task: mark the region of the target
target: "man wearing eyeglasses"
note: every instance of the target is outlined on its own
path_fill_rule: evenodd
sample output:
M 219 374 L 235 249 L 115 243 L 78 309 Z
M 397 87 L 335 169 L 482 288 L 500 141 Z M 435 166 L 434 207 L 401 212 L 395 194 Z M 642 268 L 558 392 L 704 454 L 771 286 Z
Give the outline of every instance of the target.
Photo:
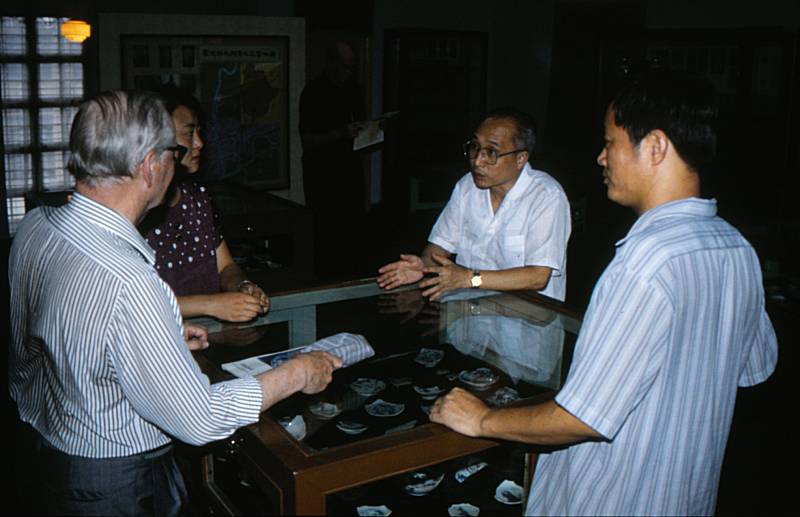
M 456 184 L 450 199 L 430 233 L 429 241 L 420 256 L 403 254 L 400 260 L 379 268 L 378 285 L 387 290 L 419 281 L 424 295 L 434 301 L 449 291 L 464 288 L 479 288 L 498 291 L 529 289 L 562 301 L 565 297 L 566 281 L 566 248 L 571 226 L 568 200 L 560 184 L 547 173 L 532 168 L 528 162 L 535 145 L 534 121 L 526 114 L 510 107 L 496 110 L 484 119 L 464 148 L 465 157 L 470 161 L 470 171 Z
M 37 444 L 27 463 L 40 469 L 41 477 L 24 483 L 42 491 L 30 512 L 60 515 L 179 515 L 187 498 L 183 482 L 173 457 L 173 438 L 197 446 L 227 437 L 239 427 L 257 422 L 260 412 L 295 392 L 315 393 L 325 388 L 342 360 L 323 352 L 302 354 L 259 376 L 211 384 L 188 351 L 208 346 L 206 329 L 183 323 L 176 297 L 154 268 L 155 254 L 136 228 L 146 212 L 163 202 L 177 163 L 186 149 L 176 145 L 175 125 L 160 99 L 152 93 L 115 91 L 102 93 L 82 104 L 71 127 L 69 169 L 76 179 L 76 191 L 69 203 L 59 208 L 43 207 L 28 212 L 20 225 L 11 250 L 9 273 L 12 298 L 9 390 L 22 422 L 30 425 L 21 434 Z
M 778 353 L 776 334 L 765 307 L 763 283 L 758 255 L 740 232 L 717 215 L 717 201 L 701 197 L 702 177 L 715 156 L 718 121 L 717 93 L 709 79 L 656 69 L 635 79 L 615 96 L 605 113 L 605 143 L 597 158 L 609 200 L 632 209 L 638 217 L 626 236 L 616 243 L 616 253 L 595 286 L 576 342 L 567 378 L 552 400 L 528 406 L 491 408 L 474 395 L 458 387 L 436 401 L 431 410 L 430 419 L 469 436 L 547 446 L 549 450 L 538 457 L 525 515 L 713 515 L 727 442 L 739 389 L 764 382 L 776 368 Z

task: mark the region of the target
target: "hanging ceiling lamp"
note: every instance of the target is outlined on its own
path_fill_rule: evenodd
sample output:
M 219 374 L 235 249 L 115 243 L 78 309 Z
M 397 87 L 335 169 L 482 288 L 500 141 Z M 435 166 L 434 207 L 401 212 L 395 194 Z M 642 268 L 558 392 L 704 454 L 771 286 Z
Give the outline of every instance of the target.
M 72 42 L 76 42 L 81 43 L 91 35 L 91 27 L 87 22 L 80 20 L 67 20 L 61 24 L 60 31 L 61 36 Z

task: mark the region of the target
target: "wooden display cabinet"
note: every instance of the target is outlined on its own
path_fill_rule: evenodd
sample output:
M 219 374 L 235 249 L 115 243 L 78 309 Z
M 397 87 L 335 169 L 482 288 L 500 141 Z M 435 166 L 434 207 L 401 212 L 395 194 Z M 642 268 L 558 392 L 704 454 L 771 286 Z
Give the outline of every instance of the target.
M 455 386 L 466 387 L 491 404 L 506 404 L 496 399 L 513 388 L 520 398 L 510 404 L 532 404 L 552 396 L 564 377 L 579 326 L 579 318 L 559 303 L 532 293 L 495 293 L 475 290 L 459 292 L 444 302 L 428 303 L 416 288 L 383 293 L 372 278 L 366 280 L 274 295 L 269 315 L 245 326 L 224 326 L 209 320 L 211 348 L 196 354 L 200 366 L 214 381 L 229 377 L 220 367 L 227 362 L 304 345 L 341 331 L 364 335 L 375 350 L 374 357 L 335 372 L 332 384 L 320 395 L 297 394 L 265 411 L 257 424 L 241 429 L 227 440 L 202 450 L 200 483 L 211 508 L 219 513 L 326 514 L 328 496 L 359 486 L 510 444 L 492 440 L 468 438 L 427 420 L 426 408 L 434 401 L 423 399 L 413 387 L 438 385 L 444 392 Z M 399 416 L 383 418 L 368 415 L 363 405 L 378 398 L 406 405 Z M 463 383 L 463 373 L 482 367 L 491 369 L 498 381 L 481 391 Z M 383 380 L 387 389 L 371 397 L 363 397 L 348 388 L 350 383 L 361 376 Z M 294 439 L 279 422 L 281 418 L 303 415 L 307 431 L 303 440 Z M 309 411 L 309 405 L 317 400 L 336 404 L 344 411 L 332 419 L 322 419 Z M 361 435 L 347 435 L 335 426 L 343 417 L 369 425 Z M 443 351 L 443 360 L 432 367 L 416 361 L 421 348 Z M 519 473 L 527 490 L 536 449 L 528 448 L 526 473 Z

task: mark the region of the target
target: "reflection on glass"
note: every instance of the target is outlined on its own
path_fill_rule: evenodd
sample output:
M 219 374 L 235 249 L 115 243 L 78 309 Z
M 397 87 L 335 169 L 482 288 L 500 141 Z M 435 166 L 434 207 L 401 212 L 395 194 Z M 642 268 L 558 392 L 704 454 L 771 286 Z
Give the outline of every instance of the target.
M 515 383 L 522 381 L 554 389 L 558 388 L 560 383 L 560 366 L 561 352 L 564 341 L 564 330 L 557 318 L 543 325 L 530 322 L 522 318 L 492 315 L 466 315 L 447 325 L 447 339 L 461 352 L 492 364 L 504 371 Z
M 560 387 L 561 362 L 566 330 L 576 335 L 578 329 L 575 321 L 550 309 L 523 301 L 512 295 L 489 291 L 461 290 L 450 294 L 447 298 L 446 310 L 443 315 L 445 329 L 443 338 L 461 352 L 498 367 L 510 377 L 515 384 L 521 381 L 553 389 Z
M 306 451 L 320 451 L 408 430 L 427 424 L 429 411 L 436 398 L 457 387 L 468 390 L 492 406 L 503 406 L 557 389 L 561 384 L 563 348 L 574 341 L 577 331 L 577 321 L 515 295 L 472 290 L 454 293 L 441 303 L 423 303 L 422 310 L 411 310 L 411 317 L 405 312 L 405 300 L 390 299 L 373 284 L 294 293 L 274 297 L 272 311 L 254 324 L 266 329 L 281 328 L 281 333 L 272 333 L 245 349 L 217 345 L 225 330 L 210 336 L 215 345 L 202 353 L 218 365 L 310 344 L 321 336 L 344 332 L 362 334 L 375 351 L 375 356 L 337 371 L 330 386 L 321 393 L 311 395 L 297 394 L 273 406 L 267 412 L 274 420 L 290 422 L 299 415 L 303 417 L 306 433 L 301 441 Z M 323 413 L 320 408 L 336 408 Z

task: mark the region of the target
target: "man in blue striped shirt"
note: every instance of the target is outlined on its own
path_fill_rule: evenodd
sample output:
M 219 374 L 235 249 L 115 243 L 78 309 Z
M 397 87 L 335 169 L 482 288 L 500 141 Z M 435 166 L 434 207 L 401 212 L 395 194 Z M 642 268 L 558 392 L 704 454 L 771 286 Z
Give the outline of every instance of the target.
M 12 342 L 9 386 L 22 420 L 35 428 L 40 446 L 37 460 L 41 465 L 44 511 L 60 514 L 146 514 L 173 515 L 179 513 L 186 493 L 169 445 L 174 438 L 197 445 L 224 438 L 239 427 L 256 422 L 262 410 L 297 391 L 313 393 L 323 390 L 342 361 L 326 352 L 304 353 L 263 375 L 211 385 L 190 355 L 189 347 L 207 347 L 205 329 L 183 324 L 175 296 L 154 269 L 155 255 L 135 227 L 148 210 L 161 203 L 183 149 L 175 144 L 175 128 L 160 99 L 149 93 L 116 91 L 104 93 L 82 104 L 71 129 L 69 170 L 76 177 L 76 192 L 67 206 L 32 210 L 23 220 L 14 240 L 10 260 Z
M 716 215 L 716 201 L 700 199 L 700 166 L 713 157 L 715 142 L 714 88 L 702 81 L 664 72 L 640 80 L 618 94 L 605 113 L 605 145 L 598 159 L 610 200 L 634 209 L 639 217 L 625 238 L 618 242 L 616 254 L 595 287 L 576 345 L 568 377 L 553 401 L 525 408 L 490 409 L 473 396 L 457 388 L 436 403 L 430 417 L 470 436 L 488 436 L 540 444 L 569 445 L 539 459 L 528 502 L 527 514 L 574 515 L 698 515 L 714 513 L 720 472 L 738 387 L 759 384 L 772 374 L 778 357 L 774 330 L 765 310 L 760 266 L 754 250 L 738 231 Z

